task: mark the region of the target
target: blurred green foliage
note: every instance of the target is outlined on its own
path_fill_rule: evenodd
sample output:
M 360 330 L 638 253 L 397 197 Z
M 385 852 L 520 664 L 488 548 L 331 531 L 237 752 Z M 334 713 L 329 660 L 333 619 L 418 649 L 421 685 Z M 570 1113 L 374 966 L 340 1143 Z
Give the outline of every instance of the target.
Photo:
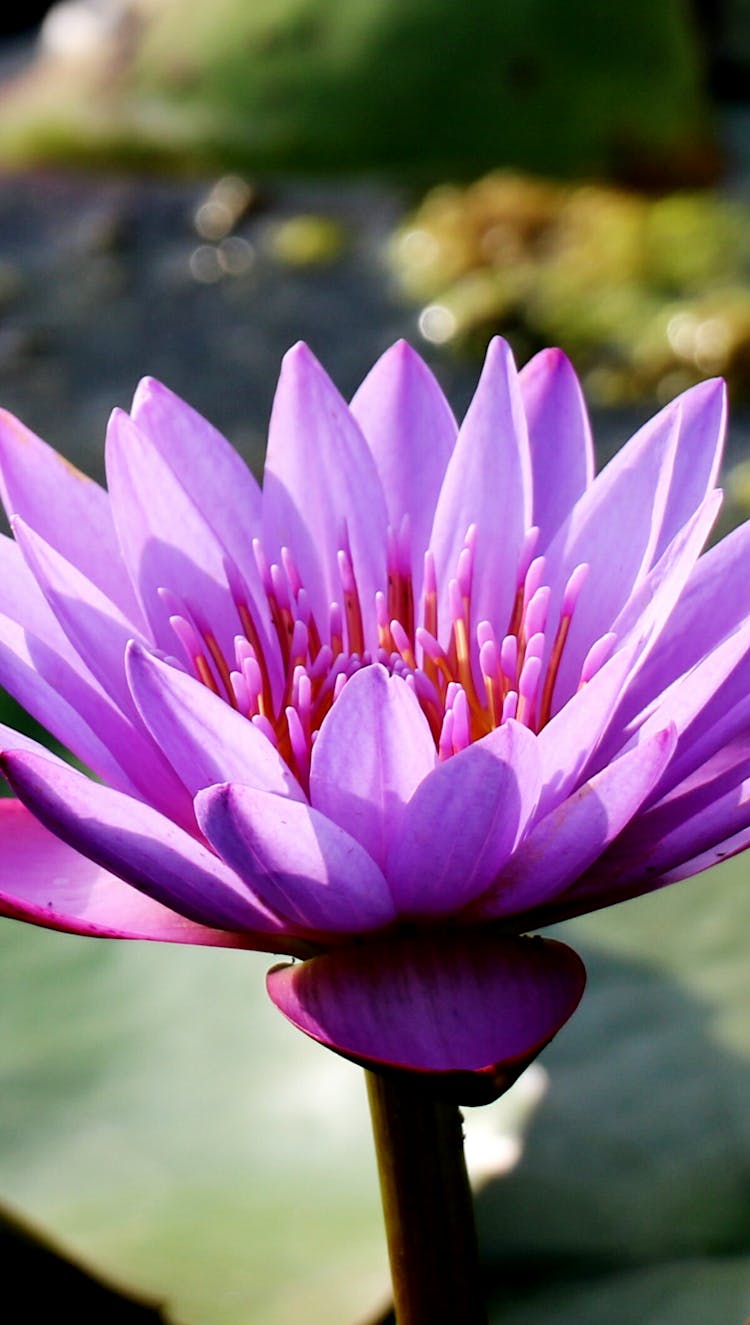
M 400 227 L 391 245 L 391 261 L 402 289 L 414 300 L 427 301 L 419 322 L 426 339 L 483 350 L 489 335 L 499 330 L 511 336 L 522 360 L 546 344 L 560 345 L 572 356 L 591 401 L 601 404 L 622 404 L 650 397 L 666 400 L 697 381 L 717 373 L 725 375 L 738 395 L 747 395 L 750 378 L 750 206 L 703 191 L 674 193 L 656 197 L 595 185 L 562 186 L 528 176 L 495 171 L 466 187 L 444 186 L 434 189 Z
M 32 72 L 5 89 L 0 129 L 0 157 L 17 162 L 64 157 L 181 164 L 229 163 L 257 170 L 388 170 L 426 181 L 448 173 L 466 176 L 501 162 L 554 173 L 600 173 L 677 180 L 703 178 L 717 166 L 714 141 L 703 91 L 700 57 L 688 0 L 632 0 L 626 5 L 603 5 L 594 0 L 473 0 L 467 7 L 445 0 L 273 0 L 216 0 L 208 7 L 185 0 L 135 0 L 118 23 L 105 24 L 76 51 L 57 22 L 57 40 Z

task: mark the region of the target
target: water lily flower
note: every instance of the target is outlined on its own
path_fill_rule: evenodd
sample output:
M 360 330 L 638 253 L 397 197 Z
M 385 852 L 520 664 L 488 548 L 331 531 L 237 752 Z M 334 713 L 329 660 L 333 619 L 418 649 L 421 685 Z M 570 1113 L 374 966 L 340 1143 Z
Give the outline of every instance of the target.
M 106 439 L 107 491 L 83 476 L 8 414 L 0 425 L 2 495 L 15 538 L 1 538 L 0 681 L 73 757 L 74 764 L 5 726 L 0 732 L 3 771 L 17 798 L 2 800 L 0 907 L 4 915 L 79 934 L 231 946 L 289 955 L 267 978 L 272 1001 L 302 1031 L 357 1062 L 437 1077 L 446 1091 L 468 1101 L 492 1098 L 570 1017 L 583 991 L 583 965 L 567 946 L 528 931 L 684 879 L 750 843 L 750 614 L 744 590 L 750 559 L 748 525 L 703 554 L 721 500 L 715 486 L 725 422 L 723 386 L 711 381 L 686 392 L 647 423 L 596 478 L 586 409 L 571 366 L 559 351 L 543 351 L 518 374 L 507 344 L 495 340 L 460 429 L 428 368 L 403 342 L 383 354 L 348 406 L 305 345 L 286 355 L 273 407 L 263 488 L 215 428 L 155 380 L 140 384 L 130 413 L 114 411 Z

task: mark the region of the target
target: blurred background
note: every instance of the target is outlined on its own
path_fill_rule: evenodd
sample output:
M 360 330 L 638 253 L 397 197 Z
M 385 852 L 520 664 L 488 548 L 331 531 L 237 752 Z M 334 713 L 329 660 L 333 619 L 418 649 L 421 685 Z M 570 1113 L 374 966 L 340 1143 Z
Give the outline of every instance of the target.
M 585 382 L 602 463 L 657 406 L 704 376 L 726 375 L 732 399 L 723 529 L 750 513 L 750 0 L 638 0 L 612 7 L 589 0 L 350 0 L 212 0 L 68 0 L 53 7 L 28 5 L 0 39 L 0 402 L 82 467 L 101 478 L 105 421 L 146 372 L 161 378 L 222 428 L 260 474 L 269 409 L 282 352 L 303 337 L 347 396 L 393 339 L 405 335 L 432 365 L 458 413 L 467 405 L 489 335 L 509 336 L 521 362 L 549 342 L 567 349 Z M 28 1309 L 51 1283 L 81 1320 L 162 1317 L 176 1325 L 374 1325 L 387 1309 L 387 1273 L 361 1074 L 296 1035 L 265 1002 L 261 956 L 81 941 L 3 922 L 0 932 L 0 1196 L 7 1203 L 0 1262 L 22 1285 Z M 750 869 L 741 859 L 674 890 L 565 926 L 565 937 L 585 953 L 591 984 L 578 1016 L 504 1101 L 467 1119 L 494 1325 L 707 1325 L 741 1325 L 750 1311 Z M 4 721 L 24 720 L 5 700 Z

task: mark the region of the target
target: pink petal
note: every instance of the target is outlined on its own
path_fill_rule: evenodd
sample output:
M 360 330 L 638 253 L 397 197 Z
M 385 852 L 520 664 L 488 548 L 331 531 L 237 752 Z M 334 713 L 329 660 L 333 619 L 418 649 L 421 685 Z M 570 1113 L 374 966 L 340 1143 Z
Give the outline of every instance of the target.
M 484 931 L 458 931 L 414 937 L 397 937 L 339 949 L 300 964 L 272 968 L 267 978 L 268 993 L 278 1009 L 300 1030 L 341 1055 L 370 1068 L 404 1070 L 431 1078 L 430 1084 L 441 1096 L 469 1104 L 487 1103 L 502 1093 L 572 1015 L 582 995 L 586 974 L 577 954 L 560 943 L 538 939 L 500 937 Z
M 3 880 L 0 902 L 0 914 L 49 928 L 83 935 L 219 946 L 248 946 L 248 936 L 200 926 L 135 890 L 49 833 L 18 800 L 0 799 L 0 870 Z M 273 948 L 267 936 L 257 935 L 253 946 Z
M 547 814 L 570 794 L 595 759 L 598 746 L 610 723 L 613 710 L 617 703 L 637 655 L 637 640 L 614 654 L 584 687 L 580 690 L 555 714 L 538 735 L 538 750 L 542 771 L 542 787 L 537 814 L 537 818 Z
M 627 881 L 644 877 L 671 876 L 674 871 L 750 827 L 750 740 L 746 731 L 739 740 L 721 749 L 716 756 L 638 818 L 620 837 L 608 855 L 613 878 Z
M 517 587 L 518 565 L 523 539 L 531 523 L 531 475 L 526 424 L 515 365 L 508 345 L 498 337 L 491 342 L 477 390 L 462 425 L 439 495 L 431 538 L 441 596 L 439 607 L 442 638 L 447 638 L 448 608 L 448 583 L 456 574 L 457 563 L 470 525 L 478 526 L 472 592 L 472 620 L 490 620 L 499 639 L 505 634 Z
M 238 878 L 201 844 L 153 808 L 95 782 L 57 760 L 26 752 L 28 745 L 19 740 L 17 749 L 7 749 L 0 759 L 1 767 L 19 798 L 49 830 L 83 855 L 170 909 L 199 924 L 222 929 L 283 935 L 283 925 L 249 894 Z
M 298 802 L 238 784 L 224 784 L 199 792 L 195 804 L 197 817 L 205 836 L 224 860 L 276 912 L 307 931 L 354 934 L 383 927 L 393 919 L 394 909 L 383 873 L 355 839 L 313 809 Z
M 304 801 L 304 794 L 283 759 L 264 734 L 247 719 L 195 678 L 160 660 L 136 643 L 128 648 L 126 667 L 132 694 L 144 722 L 159 747 L 191 794 L 223 780 L 243 782 L 258 789 Z
M 439 765 L 418 787 L 405 810 L 388 856 L 387 875 L 400 914 L 410 916 L 449 916 L 470 903 L 492 883 L 519 841 L 535 809 L 541 787 L 536 738 L 526 728 L 512 720 Z
M 545 349 L 533 357 L 519 373 L 519 384 L 528 428 L 533 479 L 533 506 L 531 523 L 540 529 L 538 552 L 542 553 L 578 499 L 590 485 L 594 475 L 594 450 L 586 406 L 577 377 L 567 357 L 558 349 Z
M 85 695 L 83 714 L 91 719 L 99 715 L 103 720 L 102 734 L 113 754 L 135 785 L 147 791 L 148 797 L 180 822 L 189 822 L 192 817 L 192 808 L 188 797 L 167 763 L 146 735 L 140 731 L 140 719 L 127 685 L 124 670 L 125 649 L 135 633 L 134 627 L 94 584 L 18 519 L 16 523 L 16 535 L 24 554 L 60 623 L 85 665 L 130 721 L 121 723 L 103 713 L 102 706 L 92 707 Z M 70 692 L 81 695 L 83 687 L 78 685 Z
M 121 558 L 107 494 L 99 485 L 82 473 L 6 411 L 0 410 L 0 489 L 8 517 L 19 516 L 69 561 L 76 566 L 131 619 L 142 625 L 142 618 Z
M 262 496 L 259 484 L 239 454 L 219 431 L 184 401 L 155 379 L 148 377 L 139 382 L 133 401 L 131 416 L 138 429 L 146 435 L 182 482 L 191 498 L 241 571 L 245 573 L 255 565 L 252 549 L 252 538 L 261 534 Z
M 575 610 L 560 666 L 556 693 L 557 705 L 576 690 L 583 660 L 593 642 L 608 630 L 653 563 L 658 534 L 668 497 L 678 437 L 679 414 L 675 408 L 669 406 L 654 417 L 618 452 L 579 500 L 551 543 L 547 567 L 554 572 L 552 618 L 559 606 L 566 581 L 576 566 L 585 563 L 591 567 Z
M 536 825 L 511 859 L 493 889 L 472 908 L 472 913 L 483 919 L 526 912 L 548 901 L 567 888 L 600 856 L 609 844 L 633 818 L 658 781 L 668 763 L 676 743 L 676 732 L 668 728 L 606 767 Z
M 166 587 L 195 618 L 198 629 L 214 635 L 225 657 L 233 658 L 233 640 L 241 629 L 240 617 L 227 578 L 228 552 L 181 480 L 157 447 L 123 411 L 114 411 L 107 433 L 106 463 L 113 513 L 125 561 L 157 644 L 170 654 L 179 648 L 169 620 L 174 608 L 160 597 L 159 590 Z M 257 571 L 253 565 L 254 582 L 245 584 L 260 631 L 266 642 L 270 637 L 270 616 Z
M 678 531 L 690 518 L 716 483 L 720 467 L 727 420 L 727 403 L 726 386 L 720 378 L 698 384 L 682 394 L 673 404 L 679 414 L 679 435 L 671 486 L 653 559 L 658 558 Z
M 389 844 L 398 831 L 405 806 L 421 781 L 435 766 L 436 750 L 429 726 L 413 693 L 401 678 L 389 676 L 384 668 L 378 665 L 362 669 L 349 680 L 322 724 L 313 749 L 310 782 L 310 798 L 314 807 L 353 836 L 383 869 Z
M 284 358 L 271 416 L 264 480 L 264 544 L 268 558 L 277 561 L 283 546 L 291 548 L 318 623 L 327 623 L 330 602 L 343 603 L 337 560 L 337 551 L 349 548 L 365 622 L 374 622 L 372 607 L 375 593 L 386 588 L 386 533 L 388 520 L 384 496 L 374 459 L 349 408 L 307 347 L 298 343 Z M 377 641 L 373 623 L 366 645 L 375 650 Z
M 113 746 L 126 756 L 132 731 L 123 715 L 97 690 L 89 685 L 60 658 L 23 628 L 0 614 L 0 683 L 31 715 L 80 760 L 106 781 L 132 793 L 134 786 L 120 763 L 112 754 Z
M 360 426 L 374 457 L 385 495 L 389 523 L 394 531 L 400 531 L 405 517 L 409 520 L 415 600 L 419 597 L 425 552 L 428 544 L 436 502 L 442 481 L 457 435 L 457 425 L 445 398 L 429 368 L 410 346 L 402 339 L 381 356 L 352 399 L 350 409 Z
M 21 520 L 13 521 L 16 539 L 28 564 L 63 630 L 86 666 L 126 713 L 135 712 L 123 674 L 126 643 L 138 636 L 137 628 L 98 587 Z
M 750 686 L 750 620 L 746 620 L 683 678 L 679 679 L 666 689 L 639 730 L 639 739 L 643 739 L 666 722 L 674 723 L 678 734 L 678 744 L 667 773 L 657 789 L 659 796 L 664 795 L 708 760 L 722 746 L 732 741 L 747 723 Z
M 727 591 L 727 586 L 741 584 L 750 576 L 750 522 L 733 531 L 696 561 L 671 612 L 664 611 L 664 627 L 628 694 L 627 715 L 633 717 L 670 684 L 707 656 L 742 624 L 747 614 L 745 595 Z

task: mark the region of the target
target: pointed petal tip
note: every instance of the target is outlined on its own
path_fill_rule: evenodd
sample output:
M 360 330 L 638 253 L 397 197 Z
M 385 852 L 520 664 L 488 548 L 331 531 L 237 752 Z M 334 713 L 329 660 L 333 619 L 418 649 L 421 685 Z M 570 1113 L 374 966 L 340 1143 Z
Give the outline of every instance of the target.
M 182 403 L 179 396 L 158 379 L 147 374 L 139 380 L 134 393 L 130 413 L 133 418 L 147 401 L 155 397 L 162 397 L 168 400 Z
M 512 347 L 508 340 L 499 335 L 494 335 L 488 343 L 484 363 L 483 372 L 491 367 L 516 368 L 515 358 Z
M 287 350 L 282 359 L 281 366 L 281 373 L 287 372 L 291 370 L 318 369 L 322 367 L 306 341 L 298 340 Z
M 298 965 L 274 966 L 266 978 L 270 998 L 293 1025 L 320 1043 L 365 1068 L 409 1074 L 413 1082 L 422 1081 L 434 1094 L 465 1105 L 487 1104 L 505 1091 L 576 1010 L 585 986 L 585 968 L 577 954 L 560 942 L 538 938 L 498 937 L 486 930 L 400 936 L 337 949 Z

